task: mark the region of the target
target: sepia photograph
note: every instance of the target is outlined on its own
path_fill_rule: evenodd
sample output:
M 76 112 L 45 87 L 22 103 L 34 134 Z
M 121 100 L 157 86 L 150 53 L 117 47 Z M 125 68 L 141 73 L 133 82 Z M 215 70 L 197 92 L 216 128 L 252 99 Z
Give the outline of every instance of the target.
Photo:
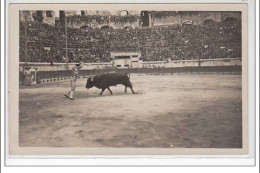
M 95 148 L 94 154 L 98 149 L 167 149 L 164 151 L 175 151 L 175 149 L 241 149 L 247 149 L 247 145 L 245 133 L 247 129 L 246 98 L 247 85 L 246 81 L 247 67 L 246 22 L 243 18 L 242 8 L 234 7 L 228 10 L 209 8 L 184 8 L 178 9 L 173 6 L 161 8 L 140 6 L 136 8 L 130 5 L 119 8 L 87 8 L 76 6 L 78 8 L 60 8 L 57 4 L 56 8 L 17 8 L 15 17 L 17 28 L 17 33 L 10 33 L 18 36 L 17 55 L 13 68 L 17 70 L 15 74 L 18 86 L 18 102 L 17 128 L 15 134 L 18 148 L 54 148 L 87 148 Z

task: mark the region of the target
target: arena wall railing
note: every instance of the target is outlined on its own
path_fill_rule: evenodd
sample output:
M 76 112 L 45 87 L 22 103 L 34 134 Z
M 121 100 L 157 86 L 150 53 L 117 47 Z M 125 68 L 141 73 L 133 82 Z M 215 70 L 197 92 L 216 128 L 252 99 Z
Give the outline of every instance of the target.
M 167 62 L 165 61 L 154 61 L 142 62 L 141 68 L 112 68 L 112 63 L 108 62 L 102 63 L 86 63 L 79 73 L 80 77 L 82 78 L 94 75 L 105 73 L 117 72 L 124 73 L 144 73 L 157 75 L 166 74 L 229 74 L 241 74 L 242 70 L 242 58 L 225 58 L 223 59 L 212 59 L 190 60 L 179 60 Z M 70 63 L 67 65 L 64 63 L 55 63 L 52 65 L 49 63 L 39 63 L 27 62 L 29 63 L 19 62 L 19 80 L 21 85 L 22 85 L 25 77 L 23 73 L 24 67 L 30 67 L 30 71 L 33 77 L 34 83 L 41 83 L 58 81 L 65 80 L 69 79 L 72 72 L 71 69 L 78 63 Z

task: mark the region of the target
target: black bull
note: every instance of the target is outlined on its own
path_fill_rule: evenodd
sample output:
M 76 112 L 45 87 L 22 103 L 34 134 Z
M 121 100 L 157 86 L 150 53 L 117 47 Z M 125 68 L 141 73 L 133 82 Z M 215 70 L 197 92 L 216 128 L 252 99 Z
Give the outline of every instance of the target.
M 125 93 L 127 92 L 127 88 L 128 86 L 131 90 L 133 94 L 135 94 L 134 93 L 131 82 L 130 81 L 130 75 L 127 73 L 124 74 L 120 73 L 107 73 L 109 74 L 105 74 L 97 75 L 93 77 L 89 77 L 86 84 L 86 88 L 91 88 L 94 86 L 102 90 L 100 94 L 101 96 L 105 89 L 108 89 L 112 95 L 112 92 L 109 87 L 111 86 L 115 86 L 119 84 L 121 84 L 125 86 Z

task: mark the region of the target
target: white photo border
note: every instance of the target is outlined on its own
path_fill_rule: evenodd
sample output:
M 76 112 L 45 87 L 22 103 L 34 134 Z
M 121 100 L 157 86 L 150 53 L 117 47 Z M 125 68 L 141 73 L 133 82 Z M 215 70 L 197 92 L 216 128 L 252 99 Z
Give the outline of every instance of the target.
M 220 1 L 216 0 L 204 1 L 181 1 L 181 3 L 221 3 L 244 3 L 248 4 L 248 47 L 251 49 L 248 49 L 248 88 L 249 94 L 248 92 L 249 128 L 249 155 L 214 155 L 191 156 L 187 155 L 183 156 L 170 156 L 172 157 L 162 155 L 148 156 L 134 156 L 130 155 L 120 156 L 84 156 L 72 155 L 68 156 L 64 155 L 60 156 L 15 156 L 7 154 L 9 150 L 8 133 L 8 96 L 8 65 L 9 64 L 8 57 L 8 25 L 9 21 L 8 14 L 8 6 L 12 3 L 49 3 L 49 1 L 55 3 L 68 3 L 72 1 L 49 0 L 43 1 L 30 1 L 28 0 L 18 1 L 11 0 L 6 2 L 5 11 L 6 26 L 5 27 L 6 31 L 5 38 L 5 73 L 5 136 L 6 143 L 5 144 L 5 163 L 9 166 L 20 166 L 53 165 L 51 166 L 60 165 L 85 166 L 96 166 L 94 165 L 105 166 L 112 165 L 123 166 L 127 165 L 132 166 L 136 165 L 141 166 L 181 166 L 208 166 L 212 165 L 235 166 L 251 166 L 255 165 L 255 155 L 256 149 L 255 143 L 256 117 L 255 111 L 256 105 L 255 98 L 256 90 L 255 86 L 256 82 L 256 73 L 255 69 L 256 63 L 256 59 L 251 57 L 256 57 L 255 52 L 256 49 L 255 44 L 255 40 L 256 36 L 254 26 L 255 28 L 255 0 L 250 0 L 246 1 L 240 0 Z M 180 3 L 180 1 L 160 1 L 160 3 Z M 103 3 L 104 1 L 88 1 L 95 3 Z M 84 3 L 81 1 L 73 1 L 73 3 Z M 112 1 L 105 1 L 107 3 L 115 3 Z M 149 3 L 155 3 L 155 1 L 149 1 Z M 122 3 L 121 1 L 116 1 L 116 3 Z M 124 1 L 123 3 L 129 3 L 128 1 Z M 140 3 L 148 3 L 143 1 Z M 131 1 L 133 4 L 135 1 Z

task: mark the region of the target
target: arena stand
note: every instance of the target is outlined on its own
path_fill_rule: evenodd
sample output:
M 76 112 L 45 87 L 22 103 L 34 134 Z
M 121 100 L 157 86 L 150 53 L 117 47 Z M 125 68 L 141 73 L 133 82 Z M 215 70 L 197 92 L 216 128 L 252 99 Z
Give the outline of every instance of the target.
M 160 61 L 168 59 L 175 60 L 207 59 L 216 58 L 226 58 L 241 57 L 241 24 L 216 23 L 209 25 L 193 25 L 171 26 L 165 26 L 148 28 L 128 29 L 93 29 L 83 30 L 76 28 L 68 28 L 68 49 L 70 61 L 75 63 L 80 57 L 86 62 L 110 62 L 110 57 L 109 53 L 113 51 L 142 51 L 142 60 L 147 61 Z M 27 35 L 30 42 L 28 45 L 28 58 L 29 62 L 64 62 L 61 56 L 65 56 L 65 29 L 61 27 L 56 27 L 36 22 L 28 22 L 27 25 L 28 31 Z M 20 62 L 25 62 L 24 29 L 25 23 L 20 22 Z
M 87 28 L 82 29 L 76 28 L 67 28 L 68 56 L 69 62 L 73 63 L 81 60 L 87 63 L 111 63 L 110 52 L 131 51 L 140 51 L 142 55 L 141 60 L 148 63 L 153 61 L 158 62 L 178 61 L 212 59 L 218 59 L 235 58 L 240 58 L 240 62 L 242 57 L 241 38 L 241 24 L 235 23 L 212 23 L 204 25 L 178 25 L 170 26 L 142 27 L 134 29 L 130 28 L 124 29 L 109 29 Z M 66 36 L 64 27 L 50 25 L 37 22 L 20 22 L 20 39 L 19 62 L 25 62 L 25 23 L 27 26 L 27 36 L 28 44 L 27 57 L 28 62 L 39 63 L 46 63 L 47 67 L 51 63 L 57 64 L 66 62 L 61 58 L 66 56 L 65 44 Z M 198 67 L 191 69 L 191 67 L 177 68 L 173 69 L 159 68 L 152 66 L 153 69 L 145 69 L 150 66 L 144 66 L 140 69 L 125 69 L 133 73 L 147 72 L 146 73 L 177 73 L 187 70 L 187 72 L 205 73 L 207 71 L 219 73 L 220 72 L 228 72 L 228 70 L 219 66 L 217 67 Z M 70 71 L 60 69 L 56 71 L 38 71 L 37 73 L 41 81 L 49 81 L 64 80 L 70 75 Z M 85 76 L 90 73 L 95 74 L 102 72 L 108 72 L 112 70 L 108 67 L 104 65 L 104 69 L 83 70 L 81 76 Z M 234 72 L 241 73 L 241 66 L 235 66 L 229 69 Z M 78 17 L 70 18 L 68 22 L 77 22 L 77 20 L 89 20 L 85 18 L 78 19 Z M 23 80 L 23 75 L 20 71 L 20 80 Z M 117 19 L 110 19 L 113 20 L 122 21 Z M 138 19 L 131 18 L 133 21 Z

